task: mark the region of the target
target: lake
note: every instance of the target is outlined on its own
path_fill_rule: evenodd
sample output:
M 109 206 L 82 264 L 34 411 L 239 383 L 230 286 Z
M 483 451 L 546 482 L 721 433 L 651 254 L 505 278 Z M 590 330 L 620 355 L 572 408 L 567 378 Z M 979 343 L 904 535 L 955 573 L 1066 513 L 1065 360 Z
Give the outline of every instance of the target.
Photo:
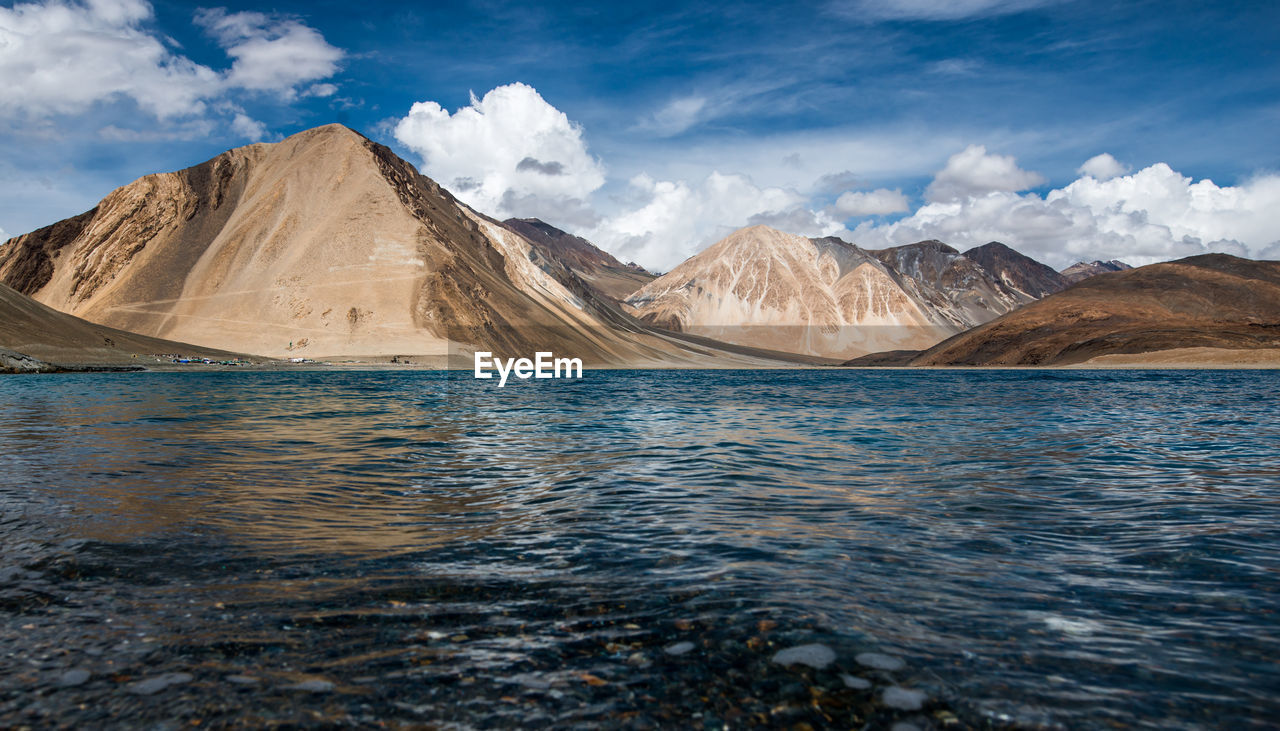
M 581 380 L 493 382 L 441 371 L 215 372 L 17 376 L 0 378 L 0 653 L 0 726 L 378 725 L 675 727 L 1066 728 L 1269 728 L 1280 723 L 1280 371 L 1014 370 L 934 371 L 816 369 L 773 371 L 587 371 Z

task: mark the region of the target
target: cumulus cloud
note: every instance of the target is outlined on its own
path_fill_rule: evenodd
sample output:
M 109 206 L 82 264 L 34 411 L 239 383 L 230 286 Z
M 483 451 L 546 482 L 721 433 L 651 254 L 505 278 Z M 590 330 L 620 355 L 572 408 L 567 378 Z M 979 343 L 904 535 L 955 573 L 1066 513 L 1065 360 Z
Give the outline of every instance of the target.
M 925 199 L 932 202 L 955 200 L 982 195 L 992 192 L 1018 192 L 1044 183 L 1045 179 L 1036 173 L 1019 169 L 1014 157 L 989 154 L 983 145 L 970 145 L 960 152 L 950 157 L 945 167 L 937 173 L 925 192 Z
M 858 174 L 836 167 L 794 187 L 757 185 L 749 176 L 731 173 L 635 175 L 623 194 L 603 197 L 604 166 L 588 153 L 581 128 L 526 85 L 514 84 L 494 89 L 452 115 L 433 102 L 418 103 L 395 127 L 395 138 L 423 156 L 426 171 L 480 211 L 496 216 L 538 217 L 586 237 L 617 256 L 666 271 L 739 227 L 760 223 L 807 236 L 837 235 L 871 249 L 936 238 L 962 249 L 998 240 L 1060 269 L 1079 260 L 1118 259 L 1138 265 L 1212 251 L 1259 256 L 1280 255 L 1280 175 L 1263 175 L 1234 187 L 1192 180 L 1159 163 L 1129 175 L 1111 155 L 1095 156 L 1081 167 L 1082 178 L 1042 195 L 1026 191 L 1045 182 L 1039 174 L 1021 168 L 1014 157 L 995 154 L 976 144 L 950 156 L 926 188 L 924 205 L 899 220 L 865 220 L 850 232 L 843 222 L 860 216 L 889 216 L 910 211 L 910 199 L 899 189 L 859 190 Z M 821 206 L 839 191 L 843 191 L 830 206 Z
M 225 82 L 230 86 L 256 91 L 275 92 L 289 100 L 297 95 L 296 86 L 332 76 L 338 70 L 337 63 L 343 56 L 342 51 L 326 42 L 319 32 L 294 19 L 250 11 L 229 13 L 220 8 L 198 10 L 195 17 L 196 23 L 205 28 L 233 60 L 232 68 L 226 73 Z
M 231 125 L 233 132 L 252 141 L 256 142 L 262 140 L 266 135 L 267 131 L 265 125 L 258 121 L 251 118 L 243 113 L 237 113 L 234 117 Z
M 201 115 L 208 111 L 208 102 L 222 99 L 233 90 L 273 91 L 292 99 L 295 85 L 332 76 L 342 52 L 326 43 L 318 32 L 296 20 L 257 13 L 227 13 L 222 10 L 200 10 L 195 19 L 215 36 L 234 63 L 222 73 L 171 50 L 172 42 L 148 27 L 154 16 L 152 6 L 143 0 L 92 0 L 88 2 L 45 0 L 0 8 L 0 116 L 24 115 L 35 118 L 84 113 L 97 103 L 130 99 L 146 112 L 161 120 Z
M 153 15 L 151 6 L 141 0 L 99 0 L 86 4 L 53 1 L 17 4 L 10 8 L 0 8 L 0 114 L 25 113 L 34 116 L 81 113 L 98 101 L 129 97 L 143 109 L 161 119 L 204 112 L 204 100 L 217 93 L 222 83 L 218 73 L 171 52 L 160 39 L 143 28 Z
M 841 194 L 832 208 L 832 212 L 843 217 L 850 217 L 893 214 L 909 210 L 908 200 L 900 189 L 891 190 L 882 188 L 867 192 L 851 191 Z
M 315 97 L 328 97 L 332 96 L 337 92 L 338 88 L 335 84 L 328 83 L 314 84 L 307 89 L 302 96 Z
M 890 224 L 861 223 L 853 232 L 854 242 L 869 247 L 892 246 L 935 237 L 961 249 L 997 239 L 1060 269 L 1079 260 L 1118 258 L 1134 266 L 1209 252 L 1223 252 L 1241 256 L 1262 255 L 1280 236 L 1280 175 L 1259 176 L 1239 186 L 1220 187 L 1209 180 L 1193 181 L 1160 162 L 1135 173 L 1102 180 L 1088 175 L 1043 196 L 998 190 L 929 202 L 910 216 Z
M 1093 177 L 1098 180 L 1103 181 L 1128 173 L 1129 168 L 1121 164 L 1118 160 L 1108 153 L 1102 153 L 1087 160 L 1077 171 L 1081 175 Z
M 589 154 L 581 129 L 528 85 L 515 83 L 495 88 L 478 99 L 472 94 L 471 104 L 451 114 L 434 101 L 417 102 L 394 129 L 395 138 L 422 157 L 426 174 L 454 190 L 462 200 L 483 212 L 501 217 L 515 215 L 513 201 L 522 201 L 527 211 L 531 201 L 582 200 L 605 184 L 604 166 Z

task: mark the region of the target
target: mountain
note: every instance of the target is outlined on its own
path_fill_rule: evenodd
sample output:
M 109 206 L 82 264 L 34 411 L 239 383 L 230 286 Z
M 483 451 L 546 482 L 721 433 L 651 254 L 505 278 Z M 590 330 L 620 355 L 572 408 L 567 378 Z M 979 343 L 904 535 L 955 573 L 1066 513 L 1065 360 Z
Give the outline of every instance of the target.
M 693 333 L 733 343 L 828 357 L 846 357 L 885 350 L 922 348 L 1016 308 L 1033 298 L 1002 283 L 979 265 L 936 240 L 872 252 L 835 238 L 809 239 L 761 226 L 740 229 L 634 293 L 626 301 L 641 320 L 667 330 Z
M 1219 356 L 1237 351 L 1280 348 L 1280 262 L 1253 261 L 1222 254 L 1209 254 L 1092 277 L 1070 288 L 942 342 L 910 360 L 911 365 L 1062 365 L 1080 363 L 1093 359 L 1185 349 L 1213 349 Z M 1213 355 L 1202 351 L 1197 357 Z
M 972 248 L 962 253 L 965 258 L 975 262 L 988 272 L 998 278 L 1007 286 L 1035 300 L 1065 289 L 1071 282 L 1050 267 L 1020 253 L 1002 243 L 993 241 L 981 246 Z
M 48 306 L 92 322 L 149 336 L 268 355 L 317 357 L 392 353 L 442 356 L 460 364 L 472 350 L 490 350 L 505 357 L 530 356 L 541 349 L 593 363 L 643 363 L 706 359 L 715 353 L 648 330 L 563 263 L 520 234 L 468 208 L 386 148 L 338 124 L 299 133 L 280 142 L 236 148 L 180 172 L 149 175 L 113 191 L 92 210 L 0 245 L 0 281 Z
M 998 312 L 981 317 L 975 302 L 961 302 L 928 283 L 906 276 L 879 256 L 836 238 L 810 239 L 759 225 L 739 230 L 691 258 L 626 299 L 640 319 L 654 326 L 751 346 L 835 358 L 887 349 L 924 347 L 1016 306 L 1001 300 Z M 993 301 L 1004 296 L 985 290 Z M 971 272 L 944 277 L 959 280 Z M 925 269 L 937 263 L 926 256 Z
M 513 218 L 502 222 L 504 226 L 526 238 L 549 260 L 562 262 L 577 276 L 606 296 L 620 302 L 656 277 L 635 263 L 623 264 L 611 255 L 595 246 L 585 239 L 567 233 L 536 218 L 518 219 Z
M 19 360 L 18 355 L 61 365 L 143 365 L 156 362 L 152 355 L 167 354 L 222 360 L 247 357 L 239 354 L 142 336 L 99 325 L 56 311 L 0 283 L 0 351 L 8 351 L 6 358 Z M 41 370 L 38 361 L 34 366 L 23 370 Z
M 966 257 L 953 248 L 937 240 L 929 240 L 902 246 L 870 252 L 910 282 L 921 286 L 916 296 L 932 300 L 943 311 L 954 313 L 953 322 L 961 329 L 966 329 L 1031 301 L 1033 297 L 1009 287 L 978 263 Z
M 1096 260 L 1088 263 L 1078 262 L 1068 267 L 1061 272 L 1061 276 L 1067 281 L 1068 285 L 1076 283 L 1092 277 L 1098 274 L 1132 269 L 1132 267 L 1117 260 L 1113 260 L 1105 262 Z

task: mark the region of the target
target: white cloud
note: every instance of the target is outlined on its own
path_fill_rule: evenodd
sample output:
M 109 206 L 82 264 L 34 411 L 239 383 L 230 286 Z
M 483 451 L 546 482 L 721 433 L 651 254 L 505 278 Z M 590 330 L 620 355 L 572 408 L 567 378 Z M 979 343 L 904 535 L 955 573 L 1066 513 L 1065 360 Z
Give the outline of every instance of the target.
M 303 94 L 303 96 L 318 97 L 329 97 L 334 95 L 338 89 L 336 85 L 329 83 L 323 83 L 321 84 L 315 84 L 309 87 Z
M 682 181 L 660 181 L 643 174 L 631 179 L 631 189 L 635 199 L 627 210 L 606 219 L 585 234 L 589 239 L 624 259 L 634 260 L 657 270 L 668 270 L 690 256 L 742 226 L 763 223 L 804 235 L 830 235 L 843 232 L 843 226 L 822 213 L 807 209 L 805 196 L 780 188 L 759 188 L 744 176 L 713 172 L 698 186 Z
M 162 41 L 142 27 L 152 16 L 151 6 L 141 0 L 100 0 L 86 4 L 47 1 L 0 8 L 0 115 L 24 113 L 33 116 L 81 113 L 98 101 L 129 98 L 159 119 L 204 112 L 204 100 L 217 93 L 222 82 L 215 71 L 170 52 Z
M 661 137 L 675 136 L 688 130 L 701 121 L 708 112 L 708 99 L 703 96 L 688 96 L 672 100 L 663 107 L 640 121 L 637 125 L 638 129 L 652 132 Z
M 884 215 L 908 211 L 909 207 L 907 197 L 898 189 L 891 190 L 882 188 L 866 192 L 849 191 L 840 195 L 832 208 L 833 213 L 846 217 L 877 215 Z
M 250 90 L 277 93 L 290 100 L 297 95 L 296 86 L 331 76 L 338 71 L 337 62 L 344 56 L 342 51 L 326 42 L 320 33 L 296 20 L 250 11 L 229 14 L 221 8 L 199 10 L 195 18 L 218 42 L 234 61 L 225 79 L 229 86 Z
M 233 90 L 274 91 L 287 99 L 296 96 L 294 86 L 333 75 L 342 52 L 325 42 L 320 33 L 296 20 L 253 13 L 228 14 L 221 10 L 201 10 L 195 19 L 217 38 L 234 62 L 229 70 L 220 73 L 171 50 L 173 42 L 148 27 L 154 16 L 152 6 L 143 0 L 91 0 L 84 2 L 45 0 L 0 8 L 0 116 L 25 115 L 30 118 L 84 113 L 96 104 L 128 99 L 159 120 L 202 115 L 208 111 L 207 102 L 222 100 Z
M 267 131 L 265 125 L 258 121 L 251 118 L 243 113 L 237 113 L 232 122 L 232 129 L 235 133 L 252 141 L 256 142 L 262 140 L 266 135 Z
M 950 157 L 945 167 L 937 173 L 925 192 L 925 199 L 932 202 L 956 200 L 998 191 L 1007 192 L 1018 192 L 1041 184 L 1046 180 L 1036 173 L 1019 169 L 1013 156 L 989 155 L 983 145 L 970 145 L 960 152 Z
M 1098 180 L 1103 181 L 1128 173 L 1129 168 L 1123 165 L 1108 153 L 1102 153 L 1089 159 L 1077 170 L 1079 174 L 1092 177 Z
M 940 21 L 1000 15 L 1018 12 L 1049 4 L 1058 0 L 845 0 L 834 5 L 834 9 L 841 14 L 871 20 L 919 20 Z
M 570 121 L 566 115 L 545 101 L 533 88 L 520 82 L 495 88 L 452 115 L 434 101 L 417 102 L 394 129 L 395 138 L 423 157 L 425 173 L 450 188 L 458 197 L 482 212 L 500 217 L 513 216 L 512 201 L 582 199 L 604 185 L 604 166 L 589 154 L 580 127 Z
M 1244 256 L 1265 251 L 1280 237 L 1280 176 L 1267 174 L 1235 187 L 1220 187 L 1208 180 L 1194 182 L 1160 163 L 1131 174 L 1102 181 L 1088 175 L 1043 196 L 998 190 L 941 201 L 931 201 L 906 218 L 887 225 L 861 224 L 853 232 L 854 243 L 873 248 L 935 238 L 962 249 L 996 239 L 1059 269 L 1080 260 L 1117 259 L 1140 265 L 1214 251 Z
M 496 88 L 452 115 L 433 102 L 418 103 L 395 127 L 396 138 L 424 157 L 425 171 L 481 211 L 496 216 L 539 217 L 583 236 L 621 258 L 666 271 L 739 227 L 760 223 L 807 236 L 837 235 L 871 249 L 936 238 L 963 249 L 997 239 L 1059 269 L 1080 260 L 1117 258 L 1138 265 L 1212 251 L 1280 255 L 1280 175 L 1266 175 L 1231 188 L 1183 177 L 1162 163 L 1131 174 L 1101 177 L 1120 166 L 1111 156 L 1094 157 L 1081 170 L 1092 173 L 1043 196 L 1022 191 L 1045 182 L 1040 175 L 1020 168 L 1014 157 L 988 153 L 985 147 L 971 144 L 949 157 L 926 190 L 926 203 L 910 215 L 890 223 L 865 221 L 849 232 L 843 218 L 907 212 L 910 202 L 900 189 L 848 190 L 869 174 L 873 180 L 907 161 L 915 168 L 930 168 L 960 143 L 932 140 L 924 147 L 891 137 L 802 144 L 760 143 L 733 157 L 725 147 L 690 148 L 677 165 L 639 159 L 628 164 L 639 169 L 625 190 L 604 189 L 604 166 L 589 154 L 580 128 L 523 83 Z M 771 183 L 762 187 L 746 175 L 716 172 L 716 160 L 730 160 Z M 830 206 L 821 206 L 840 190 L 846 191 Z

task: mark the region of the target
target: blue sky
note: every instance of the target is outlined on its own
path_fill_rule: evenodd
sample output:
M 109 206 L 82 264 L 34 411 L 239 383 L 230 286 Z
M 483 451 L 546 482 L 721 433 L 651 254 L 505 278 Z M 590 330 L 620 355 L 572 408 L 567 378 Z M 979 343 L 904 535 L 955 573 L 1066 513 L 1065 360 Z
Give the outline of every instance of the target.
M 322 123 L 339 121 L 391 147 L 448 186 L 484 182 L 490 195 L 463 199 L 493 215 L 537 215 L 655 268 L 667 268 L 737 226 L 760 221 L 805 234 L 834 233 L 871 247 L 934 234 L 962 248 L 990 234 L 1057 266 L 1090 256 L 1151 261 L 1212 249 L 1280 258 L 1280 215 L 1269 213 L 1280 150 L 1280 3 L 843 0 L 821 3 L 646 3 L 633 6 L 467 2 L 413 6 L 388 3 L 228 3 L 204 6 L 136 0 L 41 2 L 0 5 L 0 140 L 0 229 L 11 236 L 85 210 L 113 188 L 147 173 L 178 169 L 255 139 L 270 141 Z M 548 148 L 520 146 L 470 171 L 468 145 L 533 113 L 562 113 L 568 125 L 549 122 L 544 134 L 563 138 Z M 416 102 L 436 102 L 447 116 L 517 82 L 527 88 L 476 110 L 490 125 L 433 117 L 409 132 L 401 125 Z M 560 164 L 546 180 L 505 169 L 528 159 Z M 1206 196 L 1193 187 L 1206 177 L 1214 183 L 1209 208 L 1189 217 L 1183 209 Z M 1103 152 L 1113 157 L 1079 186 L 1082 164 Z M 446 151 L 427 136 L 447 134 L 452 147 Z

